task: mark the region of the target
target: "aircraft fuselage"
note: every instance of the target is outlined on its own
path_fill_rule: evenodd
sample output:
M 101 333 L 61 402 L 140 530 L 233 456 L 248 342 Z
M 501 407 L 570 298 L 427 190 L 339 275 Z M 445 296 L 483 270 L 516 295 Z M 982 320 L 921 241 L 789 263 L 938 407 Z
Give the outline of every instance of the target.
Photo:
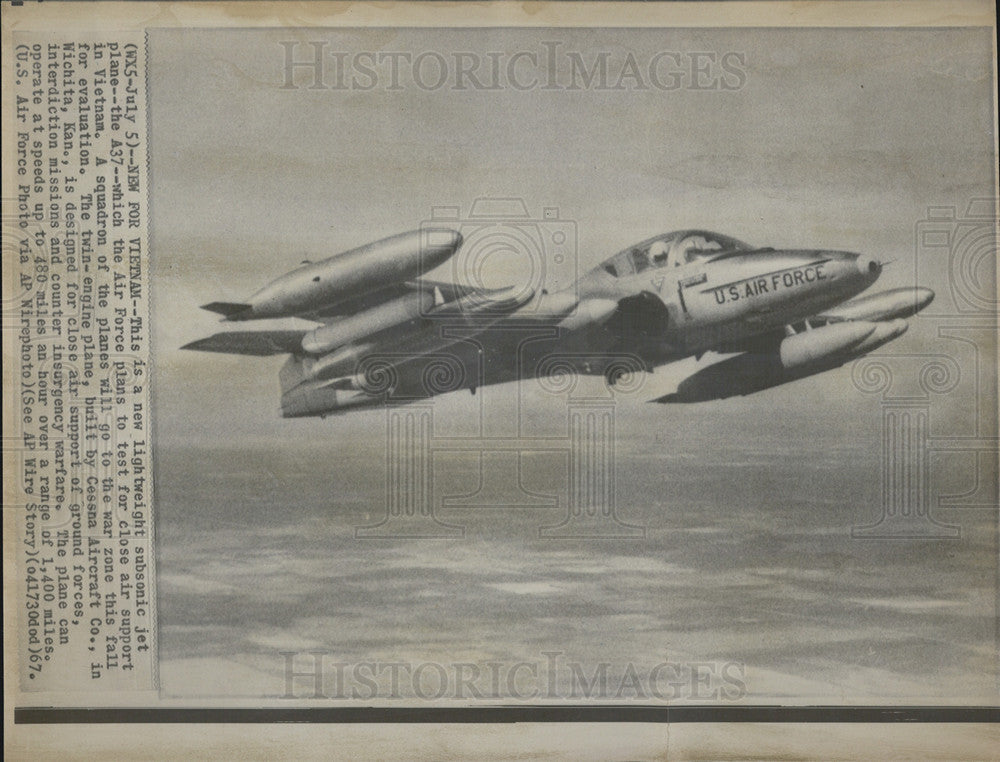
M 662 332 L 648 338 L 649 349 L 659 348 L 666 355 L 673 357 L 702 352 L 724 343 L 740 340 L 805 319 L 855 296 L 873 284 L 881 272 L 881 265 L 873 259 L 850 252 L 822 250 L 771 250 L 724 252 L 716 257 L 671 266 L 647 268 L 618 278 L 602 266 L 590 271 L 577 285 L 581 302 L 591 298 L 626 300 L 640 293 L 655 296 L 665 311 Z

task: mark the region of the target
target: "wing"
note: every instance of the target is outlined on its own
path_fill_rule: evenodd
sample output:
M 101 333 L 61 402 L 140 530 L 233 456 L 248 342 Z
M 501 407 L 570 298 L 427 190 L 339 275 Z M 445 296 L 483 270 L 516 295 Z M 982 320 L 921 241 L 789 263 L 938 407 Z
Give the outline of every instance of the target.
M 568 336 L 586 337 L 619 309 L 618 303 L 607 299 L 589 299 L 581 303 L 572 292 L 535 294 L 530 288 L 483 289 L 423 279 L 394 284 L 304 316 L 323 324 L 311 330 L 232 331 L 219 333 L 184 345 L 184 349 L 258 356 L 290 354 L 280 375 L 284 416 L 319 415 L 351 407 L 388 401 L 408 401 L 465 388 L 511 380 L 522 375 L 528 358 Z
M 404 403 L 467 387 L 475 390 L 480 378 L 478 370 L 484 355 L 484 343 L 476 340 L 499 322 L 509 319 L 532 298 L 533 292 L 514 289 L 476 290 L 454 300 L 436 303 L 444 296 L 436 285 L 432 307 L 417 320 L 361 337 L 317 356 L 300 352 L 292 355 L 281 370 L 282 414 L 286 417 L 324 415 L 360 406 L 389 402 Z

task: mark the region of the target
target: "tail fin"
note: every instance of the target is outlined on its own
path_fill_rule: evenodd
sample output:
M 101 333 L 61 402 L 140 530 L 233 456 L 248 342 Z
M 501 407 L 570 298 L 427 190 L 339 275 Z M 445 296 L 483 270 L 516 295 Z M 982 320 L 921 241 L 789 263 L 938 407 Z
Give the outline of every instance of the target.
M 204 309 L 222 315 L 228 320 L 233 320 L 240 319 L 240 316 L 252 310 L 251 305 L 245 303 L 213 302 L 200 307 Z

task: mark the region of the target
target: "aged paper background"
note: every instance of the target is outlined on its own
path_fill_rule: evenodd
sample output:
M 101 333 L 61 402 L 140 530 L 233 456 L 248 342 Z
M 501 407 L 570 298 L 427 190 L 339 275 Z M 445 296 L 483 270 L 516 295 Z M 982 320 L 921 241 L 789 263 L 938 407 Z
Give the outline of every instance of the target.
M 11 246 L 7 226 L 18 226 L 17 104 L 10 83 L 18 78 L 16 48 L 65 38 L 92 45 L 112 41 L 120 46 L 119 93 L 133 115 L 119 126 L 123 135 L 134 124 L 136 156 L 150 149 L 152 177 L 141 160 L 122 157 L 121 261 L 117 262 L 126 284 L 119 299 L 128 310 L 119 329 L 108 328 L 113 401 L 106 412 L 111 459 L 91 492 L 81 471 L 82 492 L 96 507 L 106 497 L 99 487 L 104 477 L 115 482 L 105 494 L 119 501 L 123 481 L 129 488 L 127 526 L 116 528 L 91 565 L 113 574 L 114 589 L 156 572 L 160 585 L 150 600 L 132 586 L 126 631 L 120 604 L 106 609 L 107 591 L 103 590 L 101 622 L 93 636 L 103 643 L 114 637 L 115 668 L 99 679 L 102 690 L 95 693 L 91 674 L 81 683 L 75 667 L 50 661 L 32 677 L 31 662 L 16 638 L 5 638 L 7 750 L 14 756 L 89 758 L 127 748 L 125 755 L 136 758 L 248 755 L 258 757 L 502 758 L 544 749 L 541 754 L 572 759 L 743 757 L 750 753 L 818 757 L 866 757 L 866 743 L 881 740 L 896 744 L 904 757 L 989 758 L 993 754 L 988 732 L 974 726 L 849 728 L 787 726 L 534 725 L 526 729 L 491 726 L 486 728 L 304 726 L 293 731 L 254 727 L 13 726 L 13 706 L 285 706 L 287 663 L 278 653 L 294 653 L 296 669 L 308 668 L 309 648 L 323 647 L 309 640 L 316 628 L 346 639 L 355 624 L 315 621 L 312 629 L 288 628 L 284 616 L 301 620 L 304 612 L 278 613 L 262 625 L 226 607 L 232 585 L 267 585 L 248 599 L 255 607 L 285 611 L 280 603 L 293 588 L 302 601 L 311 563 L 323 564 L 323 553 L 337 554 L 340 563 L 364 565 L 371 547 L 300 550 L 301 569 L 285 574 L 280 556 L 267 578 L 252 551 L 235 554 L 247 542 L 271 542 L 267 535 L 240 534 L 240 512 L 220 521 L 183 513 L 184 505 L 206 506 L 197 478 L 184 460 L 232 457 L 233 450 L 218 451 L 218 435 L 240 442 L 235 451 L 258 452 L 239 466 L 252 471 L 285 446 L 292 455 L 272 466 L 277 477 L 275 490 L 286 488 L 306 467 L 296 460 L 311 448 L 274 421 L 273 370 L 242 361 L 213 366 L 211 360 L 178 357 L 171 349 L 212 329 L 197 313 L 197 304 L 247 292 L 281 270 L 267 264 L 275 246 L 309 252 L 332 241 L 353 244 L 411 226 L 434 203 L 467 203 L 480 188 L 481 194 L 523 193 L 532 203 L 553 201 L 581 227 L 595 252 L 583 263 L 588 266 L 634 239 L 672 226 L 674 214 L 688 218 L 701 208 L 701 217 L 722 233 L 752 230 L 762 238 L 778 229 L 786 242 L 826 233 L 832 241 L 847 236 L 855 250 L 865 245 L 887 252 L 902 238 L 901 283 L 919 276 L 919 252 L 911 252 L 921 224 L 941 219 L 921 216 L 927 209 L 955 205 L 959 217 L 984 198 L 990 213 L 995 199 L 996 104 L 982 95 L 982 111 L 970 113 L 967 98 L 992 92 L 987 54 L 996 59 L 993 8 L 984 3 L 724 4 L 638 7 L 614 5 L 493 4 L 474 7 L 357 4 L 95 4 L 4 7 L 4 281 L 25 271 L 21 248 Z M 361 46 L 424 50 L 438 38 L 450 51 L 463 42 L 482 45 L 475 36 L 437 33 L 438 27 L 553 27 L 575 28 L 560 38 L 569 49 L 600 50 L 600 34 L 575 31 L 576 28 L 671 28 L 666 48 L 698 49 L 700 45 L 742 53 L 751 35 L 758 54 L 770 44 L 776 46 L 770 63 L 789 76 L 787 87 L 808 92 L 807 65 L 835 68 L 843 60 L 863 61 L 861 50 L 868 44 L 896 71 L 900 99 L 884 107 L 873 101 L 871 135 L 883 130 L 897 152 L 863 153 L 857 167 L 811 164 L 809 156 L 782 156 L 782 136 L 769 134 L 762 116 L 746 113 L 746 105 L 723 103 L 711 109 L 713 125 L 746 123 L 759 139 L 776 141 L 774 149 L 752 156 L 718 152 L 724 134 L 702 138 L 713 143 L 713 154 L 696 152 L 696 140 L 658 168 L 693 180 L 703 194 L 678 199 L 674 211 L 645 186 L 641 163 L 648 157 L 622 150 L 627 179 L 619 198 L 588 197 L 588 187 L 596 185 L 600 170 L 590 175 L 586 165 L 604 166 L 608 142 L 587 144 L 587 107 L 561 104 L 564 129 L 544 139 L 575 141 L 580 153 L 594 155 L 565 171 L 586 185 L 556 199 L 543 195 L 552 189 L 535 178 L 535 186 L 516 185 L 516 167 L 546 161 L 555 146 L 533 145 L 531 132 L 505 140 L 505 120 L 496 126 L 498 141 L 467 167 L 448 156 L 449 139 L 429 137 L 415 128 L 399 130 L 399 152 L 373 162 L 360 143 L 356 165 L 319 157 L 312 161 L 325 139 L 332 143 L 358 139 L 337 131 L 328 104 L 306 93 L 295 112 L 240 110 L 256 101 L 233 96 L 233 89 L 274 88 L 282 41 L 298 43 L 300 52 L 314 39 L 343 40 L 329 27 L 422 27 L 433 31 L 400 33 L 384 41 L 380 33 L 350 33 Z M 709 672 L 717 677 L 730 661 L 746 681 L 752 703 L 850 703 L 996 704 L 996 512 L 984 507 L 961 514 L 965 556 L 944 540 L 928 542 L 921 551 L 931 568 L 948 570 L 955 600 L 950 602 L 912 594 L 897 599 L 884 598 L 884 591 L 903 584 L 914 567 L 905 563 L 893 568 L 894 548 L 881 558 L 890 562 L 880 583 L 861 581 L 855 589 L 869 592 L 865 622 L 878 620 L 879 613 L 928 624 L 909 639 L 896 637 L 908 664 L 925 664 L 924 672 L 892 663 L 894 652 L 876 653 L 885 634 L 874 630 L 841 645 L 829 620 L 802 620 L 804 609 L 786 609 L 789 644 L 772 643 L 790 662 L 813 665 L 805 677 L 800 670 L 775 668 L 744 671 L 742 645 L 722 640 L 710 648 Z M 32 624 L 18 602 L 36 590 L 26 578 L 23 513 L 46 522 L 38 502 L 16 490 L 24 486 L 5 478 L 5 633 L 20 633 Z M 984 366 L 960 355 L 959 367 L 976 386 L 938 403 L 955 426 L 946 433 L 966 436 L 961 411 L 974 401 L 983 404 L 970 418 L 979 439 L 996 438 L 995 374 L 991 386 L 989 369 L 995 365 L 995 336 Z M 18 352 L 16 307 L 7 315 L 7 300 L 20 297 L 5 285 L 5 475 L 25 473 L 24 397 L 12 393 L 12 373 L 24 367 Z M 227 202 L 226 179 L 216 176 L 239 165 L 235 158 L 254 138 L 286 141 L 243 164 L 248 183 L 259 182 L 255 205 L 244 209 Z M 461 630 L 462 617 L 455 619 L 459 637 L 469 642 L 459 653 L 453 641 L 421 651 L 419 635 L 410 654 L 415 661 L 481 661 L 485 639 L 493 636 L 474 626 Z M 446 134 L 452 120 L 467 120 L 478 105 L 465 110 L 455 101 L 427 99 L 433 105 L 423 114 L 421 92 L 403 94 L 404 114 Z M 606 105 L 613 117 L 592 115 L 599 129 L 619 129 L 622 147 L 638 136 L 654 145 L 661 135 L 650 128 L 654 123 L 629 124 L 630 111 L 612 101 Z M 445 552 L 451 566 L 494 564 L 502 572 L 503 556 L 517 552 L 517 542 Z M 909 127 L 883 120 L 899 120 L 907 103 L 921 104 L 920 93 L 908 92 L 908 81 L 932 89 L 939 99 L 955 93 L 954 103 L 914 113 Z M 338 437 L 356 438 L 376 419 L 343 420 L 347 429 L 331 432 L 329 421 L 298 428 L 327 445 Z M 545 574 L 544 562 L 520 578 L 497 578 L 501 593 L 535 596 Z M 707 585 L 732 587 L 733 598 L 718 605 L 723 622 L 745 600 L 739 575 L 708 572 Z M 822 409 L 826 394 L 837 394 L 835 381 L 814 387 L 798 418 L 810 404 L 824 427 L 834 426 L 839 406 Z M 778 596 L 801 594 L 802 587 L 787 585 L 786 571 L 761 559 L 762 583 Z M 494 37 L 510 50 L 533 46 L 540 51 L 547 34 L 512 31 Z M 727 426 L 752 427 L 765 407 L 753 407 L 729 423 L 722 418 L 706 424 L 708 435 L 724 436 Z M 612 671 L 627 662 L 650 668 L 649 651 L 639 640 L 627 655 L 609 648 Z M 741 27 L 813 27 L 800 31 L 804 51 L 796 52 L 777 28 L 766 34 L 721 30 Z M 130 92 L 126 69 L 131 55 L 150 65 L 149 86 Z M 758 190 L 765 200 L 726 196 L 728 206 L 706 213 L 701 205 L 719 196 L 720 188 Z M 624 32 L 613 44 L 657 50 L 655 34 Z M 150 467 L 157 469 L 170 521 L 158 514 L 158 493 L 145 500 Z M 677 569 L 656 560 L 623 562 L 642 575 L 669 575 Z M 372 595 L 386 618 L 404 617 L 404 603 L 382 598 L 388 579 Z M 67 511 L 65 548 L 72 554 L 75 536 L 86 542 L 84 531 L 73 534 L 73 522 L 86 520 L 86 499 L 80 512 Z M 334 535 L 366 520 L 357 510 L 334 528 L 317 525 L 311 530 Z M 156 608 L 159 601 L 159 648 L 131 651 L 148 628 L 156 638 Z M 948 133 L 949 106 L 972 120 L 951 134 L 954 143 L 939 142 Z M 163 406 L 150 412 L 148 383 L 135 383 L 150 360 L 149 340 L 153 340 L 152 404 Z M 66 212 L 80 214 L 78 201 L 73 208 L 64 202 L 59 205 L 63 228 L 81 252 L 86 242 L 64 223 Z M 819 571 L 843 579 L 851 573 L 830 552 Z M 426 190 L 428 197 L 406 204 L 399 196 L 415 192 L 423 171 L 434 180 Z M 972 470 L 995 482 L 995 447 Z M 277 65 L 241 52 L 250 39 L 260 50 L 274 49 Z M 940 654 L 950 643 L 959 642 L 968 655 L 962 666 Z M 59 636 L 59 620 L 33 622 L 41 639 Z M 871 28 L 929 27 L 894 40 Z M 512 662 L 544 659 L 544 647 L 505 655 Z M 350 184 L 347 191 L 320 198 L 315 189 L 324 183 Z M 93 432 L 99 440 L 104 422 L 99 400 L 93 402 Z M 873 651 L 856 659 L 836 651 L 857 648 L 868 639 Z M 675 650 L 672 659 L 700 663 L 697 649 Z M 60 192 L 68 188 L 83 196 L 89 180 L 64 180 Z M 691 106 L 680 107 L 703 134 L 710 126 L 696 122 L 701 111 Z M 772 111 L 771 118 L 782 125 L 796 124 L 795 114 Z M 246 245 L 245 269 L 225 253 Z M 91 153 L 110 155 L 124 146 L 96 143 Z M 293 682 L 294 699 L 309 699 L 308 685 Z M 656 434 L 655 443 L 670 447 L 670 424 Z M 844 188 L 872 187 L 880 189 L 849 199 Z M 55 224 L 47 208 L 28 225 Z M 113 225 L 112 182 L 107 182 L 108 226 Z M 364 644 L 352 658 L 383 658 Z M 826 539 L 805 547 L 806 560 L 816 556 Z M 770 553 L 764 531 L 750 527 L 762 544 L 760 553 Z M 421 151 L 421 164 L 406 165 L 400 157 Z M 601 653 L 570 654 L 593 666 Z M 861 662 L 859 672 L 841 674 L 843 662 Z M 850 515 L 846 532 L 872 516 Z M 694 27 L 720 30 L 715 35 L 676 31 Z M 782 438 L 780 421 L 760 435 Z M 86 394 L 79 394 L 81 422 L 88 416 Z M 394 173 L 400 188 L 386 192 L 384 181 Z M 135 204 L 137 228 L 129 229 L 129 203 Z M 101 67 L 91 58 L 87 76 L 100 77 Z M 886 402 L 869 398 L 871 411 L 881 413 Z M 883 683 L 887 675 L 907 675 L 898 685 Z M 953 494 L 966 486 L 961 477 L 948 484 Z M 264 507 L 281 505 L 278 493 L 265 498 Z M 775 488 L 766 482 L 750 486 L 757 494 Z M 240 569 L 240 582 L 227 581 L 227 570 Z M 287 183 L 289 177 L 303 177 L 303 191 Z M 152 531 L 154 523 L 167 542 L 159 547 Z M 373 126 L 379 141 L 387 142 L 385 127 Z M 53 173 L 44 167 L 39 185 L 46 186 Z M 839 204 L 836 214 L 823 213 L 822 204 Z M 909 160 L 924 148 L 934 159 Z M 482 171 L 495 172 L 493 184 L 476 175 Z M 656 218 L 649 232 L 629 232 Z M 508 152 L 515 170 L 503 170 L 504 154 Z M 444 703 L 463 703 L 462 696 L 442 696 Z M 414 558 L 403 558 L 402 569 L 414 569 Z M 87 293 L 82 280 L 67 290 Z M 58 145 L 80 136 L 53 136 Z M 529 609 L 521 626 L 531 626 L 534 616 Z M 249 119 L 250 131 L 236 128 L 241 119 Z M 105 246 L 112 258 L 116 231 Z M 108 546 L 116 561 L 105 570 Z M 856 84 L 847 71 L 837 82 Z M 118 417 L 125 415 L 123 435 L 117 432 Z M 48 104 L 27 104 L 44 114 Z M 130 270 L 129 255 L 143 258 Z M 506 615 L 517 621 L 518 603 Z M 296 28 L 292 36 L 270 30 Z M 454 110 L 434 113 L 434 103 Z M 710 688 L 733 687 L 735 683 L 713 683 Z M 149 113 L 152 139 L 143 124 Z M 122 652 L 123 634 L 133 639 Z M 928 65 L 930 76 L 912 69 Z M 426 156 L 428 145 L 443 153 Z M 172 347 L 159 359 L 157 347 Z M 625 618 L 614 626 L 636 626 Z M 53 400 L 44 409 L 53 418 Z M 386 645 L 385 659 L 392 655 L 392 644 Z M 774 216 L 784 205 L 787 217 Z M 845 120 L 856 120 L 859 114 L 847 114 Z

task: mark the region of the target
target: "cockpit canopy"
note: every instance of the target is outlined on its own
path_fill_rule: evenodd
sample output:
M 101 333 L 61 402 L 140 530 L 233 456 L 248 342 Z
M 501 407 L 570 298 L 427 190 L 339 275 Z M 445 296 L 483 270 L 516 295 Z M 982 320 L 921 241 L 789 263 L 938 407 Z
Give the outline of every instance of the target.
M 692 230 L 683 230 L 660 235 L 632 246 L 605 261 L 600 267 L 615 277 L 623 277 L 640 273 L 648 269 L 680 266 L 702 259 L 713 257 L 722 253 L 736 251 L 752 251 L 753 247 L 730 237 L 706 231 Z

